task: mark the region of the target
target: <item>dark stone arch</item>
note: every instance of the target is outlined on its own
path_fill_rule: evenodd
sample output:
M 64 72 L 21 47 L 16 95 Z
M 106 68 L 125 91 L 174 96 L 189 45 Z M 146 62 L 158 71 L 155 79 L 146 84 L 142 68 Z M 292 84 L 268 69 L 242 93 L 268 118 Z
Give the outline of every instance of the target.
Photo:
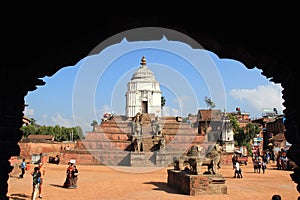
M 162 27 L 176 30 L 185 34 L 197 41 L 206 49 L 215 53 L 221 58 L 228 58 L 240 61 L 249 69 L 256 67 L 263 70 L 263 74 L 273 82 L 280 83 L 284 89 L 283 96 L 285 109 L 284 113 L 287 119 L 286 124 L 286 139 L 293 145 L 289 152 L 289 156 L 300 167 L 300 158 L 299 107 L 299 98 L 297 94 L 297 78 L 296 67 L 298 63 L 294 50 L 294 46 L 298 38 L 295 24 L 297 18 L 293 19 L 287 14 L 279 19 L 277 13 L 267 13 L 273 17 L 259 18 L 245 18 L 241 15 L 239 20 L 226 16 L 228 13 L 224 12 L 222 17 L 216 18 L 187 17 L 180 15 L 164 17 L 160 16 L 145 16 L 131 17 L 121 16 L 97 18 L 79 16 L 65 18 L 61 15 L 48 19 L 48 16 L 41 15 L 31 18 L 21 15 L 17 19 L 3 25 L 1 41 L 2 54 L 0 74 L 0 81 L 2 88 L 0 107 L 0 150 L 1 154 L 0 161 L 0 199 L 7 199 L 8 180 L 11 169 L 8 161 L 11 156 L 19 155 L 20 151 L 18 144 L 22 136 L 19 127 L 21 127 L 24 108 L 24 98 L 29 91 L 33 91 L 39 86 L 45 84 L 40 78 L 47 76 L 51 76 L 64 66 L 70 66 L 75 64 L 81 59 L 89 54 L 94 47 L 111 36 L 133 28 L 146 27 Z M 300 171 L 296 169 L 291 177 L 293 181 L 297 183 L 299 193 Z

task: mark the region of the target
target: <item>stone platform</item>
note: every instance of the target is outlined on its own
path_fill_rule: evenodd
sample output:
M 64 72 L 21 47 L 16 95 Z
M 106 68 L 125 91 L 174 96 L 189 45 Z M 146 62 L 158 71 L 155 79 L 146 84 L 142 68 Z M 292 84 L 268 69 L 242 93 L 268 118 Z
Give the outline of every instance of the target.
M 183 193 L 192 196 L 204 195 L 217 194 L 227 194 L 227 187 L 225 183 L 225 178 L 223 178 L 221 174 L 217 174 L 213 175 L 209 174 L 205 174 L 195 175 L 191 174 L 190 175 L 188 171 L 181 171 L 170 169 L 167 170 L 168 174 L 168 185 L 172 187 L 173 188 L 177 189 Z

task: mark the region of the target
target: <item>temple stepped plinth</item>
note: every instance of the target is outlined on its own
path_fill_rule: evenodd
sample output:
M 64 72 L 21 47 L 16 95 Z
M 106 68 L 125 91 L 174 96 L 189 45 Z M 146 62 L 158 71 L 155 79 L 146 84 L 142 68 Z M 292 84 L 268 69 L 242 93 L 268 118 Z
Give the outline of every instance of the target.
M 136 166 L 142 165 L 148 162 L 148 165 L 155 165 L 155 158 L 159 158 L 158 165 L 164 165 L 172 161 L 173 158 L 180 156 L 188 151 L 192 145 L 199 145 L 205 140 L 204 136 L 198 134 L 197 128 L 192 128 L 189 123 L 178 122 L 176 117 L 162 117 L 155 121 L 149 115 L 145 115 L 143 120 L 148 120 L 140 122 L 141 128 L 141 135 L 135 135 L 134 128 L 135 123 L 133 118 L 128 118 L 117 116 L 94 127 L 94 131 L 88 132 L 83 140 L 77 144 L 77 148 L 83 150 L 91 152 L 98 156 L 97 161 L 105 162 L 105 159 L 114 157 L 114 159 L 121 163 L 121 155 L 127 156 L 124 159 L 125 163 L 130 163 Z M 139 153 L 135 151 L 135 146 L 134 139 L 138 137 L 142 138 L 142 157 L 138 157 Z M 152 126 L 156 124 L 161 124 L 161 133 L 156 133 Z M 165 142 L 165 147 L 164 151 L 160 151 L 162 138 Z M 109 152 L 112 154 L 120 154 L 120 155 L 117 160 L 114 156 L 108 156 Z M 147 160 L 140 163 L 138 160 L 143 158 Z M 162 160 L 160 159 L 167 157 L 167 160 Z M 138 159 L 131 162 L 130 159 Z M 124 155 L 119 153 L 124 151 Z
M 123 151 L 131 145 L 131 142 L 118 141 L 110 142 L 102 142 L 104 141 L 98 142 L 91 142 L 87 141 L 89 142 L 84 142 L 83 144 L 87 150 L 121 150 Z

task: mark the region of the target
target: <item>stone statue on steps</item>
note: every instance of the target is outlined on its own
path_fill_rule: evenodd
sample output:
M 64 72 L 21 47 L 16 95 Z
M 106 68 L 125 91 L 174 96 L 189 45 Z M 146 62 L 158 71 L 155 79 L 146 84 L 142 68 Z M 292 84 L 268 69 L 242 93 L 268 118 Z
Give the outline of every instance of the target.
M 141 127 L 140 123 L 136 123 L 132 125 L 134 126 L 134 131 L 133 135 L 137 135 L 137 136 L 141 135 Z
M 142 121 L 142 116 L 140 115 L 142 115 L 139 111 L 135 116 L 133 120 L 135 124 L 136 123 L 141 123 Z
M 134 152 L 138 152 L 138 153 L 142 152 L 142 138 L 140 137 L 134 137 L 133 136 L 132 141 L 134 148 Z
M 141 135 L 141 127 L 142 117 L 140 112 L 138 112 L 133 119 L 132 127 L 133 135 Z
M 155 122 L 152 123 L 152 130 L 155 136 L 161 136 L 162 134 L 162 125 L 155 121 Z
M 160 150 L 161 151 L 165 151 L 166 143 L 165 138 L 163 137 L 159 140 Z

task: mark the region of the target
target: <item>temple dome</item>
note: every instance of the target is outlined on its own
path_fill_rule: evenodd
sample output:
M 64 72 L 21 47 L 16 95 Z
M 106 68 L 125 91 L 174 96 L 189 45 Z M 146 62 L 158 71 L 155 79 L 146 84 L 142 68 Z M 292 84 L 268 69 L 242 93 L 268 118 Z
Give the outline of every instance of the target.
M 140 80 L 155 81 L 155 77 L 153 72 L 149 69 L 148 68 L 146 64 L 146 58 L 144 57 L 142 57 L 141 61 L 141 65 L 138 69 L 133 75 L 131 79 L 132 81 L 136 80 L 136 81 Z

